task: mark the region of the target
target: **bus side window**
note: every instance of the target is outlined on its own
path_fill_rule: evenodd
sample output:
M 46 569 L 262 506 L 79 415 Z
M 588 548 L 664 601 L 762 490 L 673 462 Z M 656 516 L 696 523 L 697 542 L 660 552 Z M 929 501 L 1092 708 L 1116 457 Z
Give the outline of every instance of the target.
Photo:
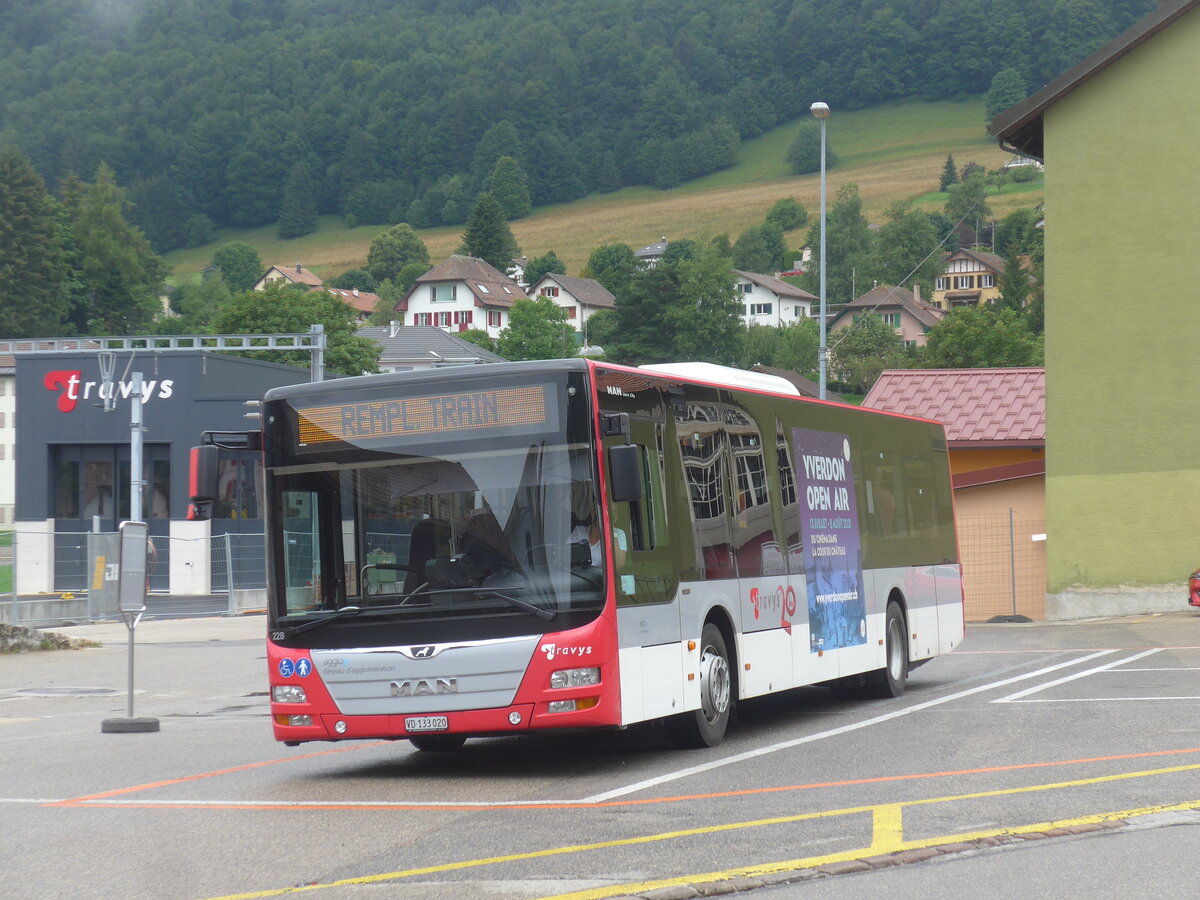
M 868 533 L 874 538 L 892 538 L 905 536 L 908 530 L 906 518 L 903 511 L 903 499 L 900 493 L 900 467 L 893 454 L 880 453 L 876 458 L 868 460 L 867 469 L 864 479 L 866 497 Z
M 654 549 L 657 543 L 656 535 L 661 518 L 661 501 L 657 487 L 659 483 L 658 478 L 660 465 L 651 465 L 650 456 L 645 445 L 637 445 L 643 484 L 642 499 L 629 502 L 630 549 L 637 551 Z

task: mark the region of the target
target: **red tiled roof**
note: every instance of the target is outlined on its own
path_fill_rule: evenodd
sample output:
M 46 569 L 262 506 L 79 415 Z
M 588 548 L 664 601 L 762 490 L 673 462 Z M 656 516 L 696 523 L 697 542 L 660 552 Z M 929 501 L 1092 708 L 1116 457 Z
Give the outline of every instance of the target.
M 274 265 L 262 277 L 269 275 L 272 270 L 280 273 L 284 279 L 294 284 L 306 284 L 314 286 L 320 286 L 324 283 L 321 278 L 310 271 L 303 268 L 301 264 L 295 264 L 294 266 Z
M 319 288 L 314 288 L 313 291 L 324 291 L 339 297 L 358 312 L 368 314 L 372 314 L 379 299 L 377 294 L 369 292 L 335 288 L 324 286 Z
M 863 401 L 862 406 L 937 420 L 944 423 L 948 441 L 959 446 L 1036 446 L 1045 444 L 1045 369 L 1040 367 L 1021 368 L 950 369 L 942 370 L 886 370 Z
M 492 307 L 511 308 L 517 300 L 528 298 L 525 292 L 516 282 L 481 259 L 453 254 L 439 265 L 435 266 L 416 279 L 409 290 L 397 305 L 397 310 L 407 310 L 408 300 L 421 285 L 436 282 L 463 282 L 473 295 L 476 307 Z

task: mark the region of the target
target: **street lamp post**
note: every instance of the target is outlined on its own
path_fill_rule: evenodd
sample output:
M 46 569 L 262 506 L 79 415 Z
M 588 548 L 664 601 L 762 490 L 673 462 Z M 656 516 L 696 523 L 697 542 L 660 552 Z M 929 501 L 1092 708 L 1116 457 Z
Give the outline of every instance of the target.
M 830 114 L 830 107 L 825 102 L 814 102 L 809 110 L 820 122 L 820 206 L 819 297 L 819 399 L 826 400 L 827 386 L 827 336 L 826 251 L 826 120 Z

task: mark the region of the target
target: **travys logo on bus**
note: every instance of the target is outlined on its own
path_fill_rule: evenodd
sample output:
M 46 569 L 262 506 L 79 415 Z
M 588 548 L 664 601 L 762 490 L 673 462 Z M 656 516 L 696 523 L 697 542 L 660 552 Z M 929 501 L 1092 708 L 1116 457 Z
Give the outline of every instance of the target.
M 546 655 L 548 661 L 553 660 L 557 657 L 570 656 L 574 656 L 581 657 L 591 655 L 593 649 L 590 645 L 586 646 L 558 646 L 553 643 L 547 643 L 540 648 Z
M 51 370 L 43 377 L 43 386 L 49 391 L 58 393 L 57 404 L 59 410 L 64 413 L 73 411 L 81 400 L 105 400 L 111 395 L 120 399 L 127 399 L 133 395 L 133 381 L 114 382 L 108 390 L 101 381 L 83 381 L 81 370 Z M 173 396 L 174 381 L 170 379 L 143 381 L 143 403 L 156 399 L 168 399 Z
M 792 620 L 797 612 L 797 597 L 795 589 L 791 586 L 779 585 L 773 593 L 769 591 L 761 592 L 757 587 L 750 589 L 750 602 L 753 608 L 753 616 L 756 621 L 778 612 L 780 619 L 780 626 L 787 634 L 791 634 Z

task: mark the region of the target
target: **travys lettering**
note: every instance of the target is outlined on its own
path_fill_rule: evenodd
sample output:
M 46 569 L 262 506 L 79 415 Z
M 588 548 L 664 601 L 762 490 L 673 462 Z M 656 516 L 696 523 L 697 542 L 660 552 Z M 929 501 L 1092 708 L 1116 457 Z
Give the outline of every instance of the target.
M 119 399 L 129 399 L 133 394 L 133 381 L 115 382 L 106 387 L 103 382 L 83 381 L 79 370 L 53 370 L 44 375 L 43 384 L 48 391 L 58 392 L 57 405 L 61 412 L 72 412 L 77 406 L 79 401 L 93 399 L 104 400 L 112 396 Z M 142 396 L 143 404 L 155 399 L 169 399 L 173 394 L 174 380 L 167 379 L 162 381 L 150 380 L 143 382 Z

